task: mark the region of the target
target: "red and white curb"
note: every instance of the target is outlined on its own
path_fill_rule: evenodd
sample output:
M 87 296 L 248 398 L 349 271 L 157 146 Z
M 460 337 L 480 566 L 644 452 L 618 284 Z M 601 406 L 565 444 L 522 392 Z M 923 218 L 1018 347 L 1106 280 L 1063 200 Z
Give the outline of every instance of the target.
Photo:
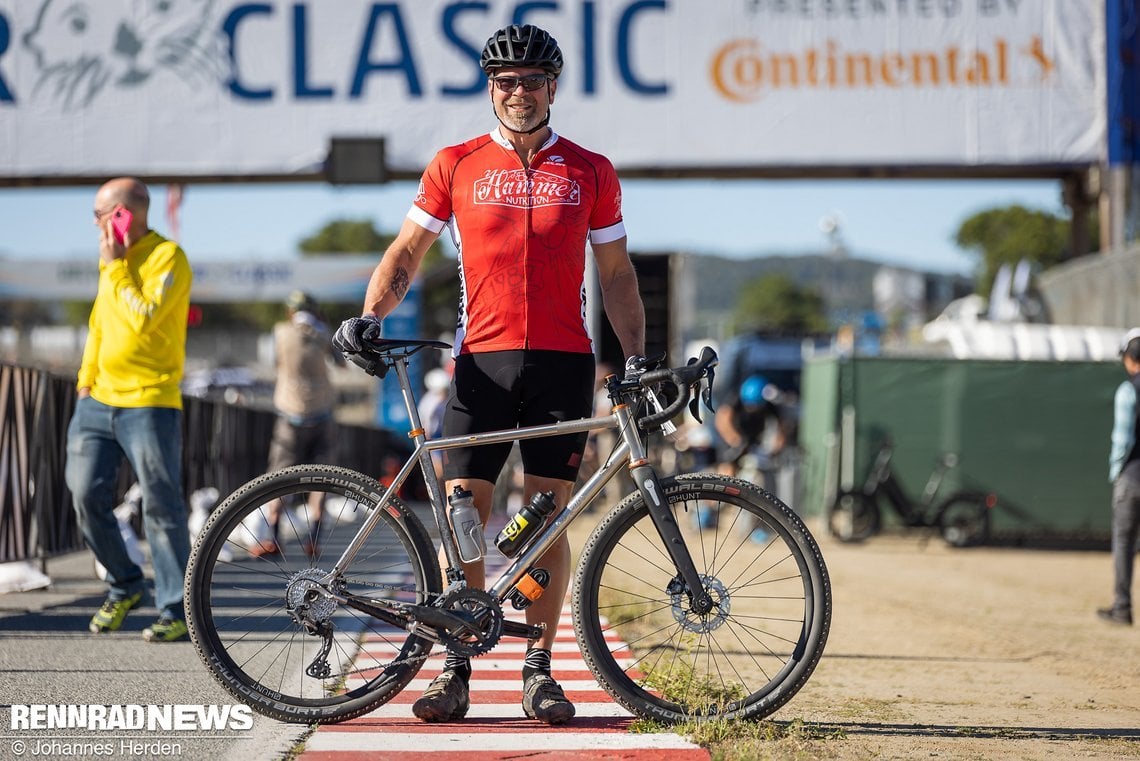
M 552 673 L 576 708 L 576 717 L 566 725 L 551 727 L 524 716 L 521 705 L 521 665 L 526 645 L 522 640 L 504 639 L 488 656 L 472 659 L 471 708 L 463 720 L 451 723 L 425 723 L 412 716 L 411 705 L 441 669 L 443 657 L 433 658 L 398 696 L 369 714 L 339 724 L 320 726 L 307 741 L 300 761 L 350 761 L 358 759 L 453 761 L 484 761 L 537 758 L 594 761 L 709 761 L 709 752 L 674 733 L 632 734 L 627 731 L 633 719 L 629 712 L 613 702 L 589 672 L 574 637 L 569 608 L 563 608 L 553 652 Z M 365 641 L 363 653 L 384 645 Z

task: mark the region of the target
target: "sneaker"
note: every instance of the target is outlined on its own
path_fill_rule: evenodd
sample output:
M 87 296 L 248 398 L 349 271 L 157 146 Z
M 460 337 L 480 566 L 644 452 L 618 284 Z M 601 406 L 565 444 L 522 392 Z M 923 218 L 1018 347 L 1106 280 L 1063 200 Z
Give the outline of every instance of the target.
M 1103 608 L 1097 610 L 1097 615 L 1102 619 L 1117 624 L 1132 626 L 1133 622 L 1131 611 L 1113 607 Z
M 750 535 L 750 540 L 755 543 L 760 544 L 766 544 L 770 538 L 770 533 L 766 530 L 762 528 L 756 528 Z
M 413 705 L 413 715 L 426 722 L 438 722 L 453 721 L 463 718 L 470 708 L 469 691 L 468 683 L 455 671 L 448 670 L 443 672 L 433 680 L 423 694 Z
M 118 600 L 107 599 L 89 623 L 89 631 L 93 633 L 104 633 L 118 630 L 129 611 L 141 604 L 143 594 L 139 592 L 124 599 Z
M 319 544 L 310 540 L 305 540 L 302 544 L 302 548 L 305 555 L 309 560 L 316 560 L 320 553 L 320 548 Z
M 575 707 L 566 697 L 562 689 L 550 675 L 540 672 L 531 675 L 524 683 L 522 705 L 525 714 L 529 717 L 550 725 L 564 724 L 575 716 Z
M 143 630 L 143 639 L 148 642 L 170 642 L 178 640 L 186 636 L 188 631 L 185 621 L 181 619 L 174 619 L 164 615 L 158 619 L 155 623 Z

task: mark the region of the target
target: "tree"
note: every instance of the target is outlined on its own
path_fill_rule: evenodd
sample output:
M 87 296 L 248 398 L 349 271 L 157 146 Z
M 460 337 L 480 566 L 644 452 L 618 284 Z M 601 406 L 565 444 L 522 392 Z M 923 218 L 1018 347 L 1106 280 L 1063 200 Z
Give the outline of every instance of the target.
M 1004 263 L 1014 268 L 1023 258 L 1040 269 L 1047 269 L 1069 258 L 1070 220 L 1044 211 L 1027 209 L 1019 204 L 980 212 L 964 220 L 956 232 L 954 240 L 959 247 L 975 253 L 980 259 L 976 288 L 978 293 L 987 294 L 991 291 L 996 274 Z M 1097 232 L 1099 228 L 1094 219 L 1090 227 L 1091 234 L 1090 247 L 1094 252 L 1099 246 Z M 1078 252 L 1082 255 L 1090 252 Z
M 394 239 L 394 235 L 381 234 L 370 219 L 337 219 L 327 223 L 316 233 L 298 242 L 298 248 L 304 256 L 318 256 L 353 253 L 383 252 Z
M 781 274 L 768 274 L 750 282 L 742 288 L 733 317 L 737 331 L 767 331 L 800 334 L 825 333 L 829 327 L 822 296 L 816 290 L 799 286 L 788 276 Z

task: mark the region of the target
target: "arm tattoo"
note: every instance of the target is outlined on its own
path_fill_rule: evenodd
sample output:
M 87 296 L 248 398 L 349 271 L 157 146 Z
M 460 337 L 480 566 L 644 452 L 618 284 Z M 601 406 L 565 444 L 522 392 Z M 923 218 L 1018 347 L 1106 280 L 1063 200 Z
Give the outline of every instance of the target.
M 410 280 L 406 269 L 398 266 L 392 278 L 390 286 L 392 291 L 397 297 L 402 299 L 405 295 L 409 287 Z

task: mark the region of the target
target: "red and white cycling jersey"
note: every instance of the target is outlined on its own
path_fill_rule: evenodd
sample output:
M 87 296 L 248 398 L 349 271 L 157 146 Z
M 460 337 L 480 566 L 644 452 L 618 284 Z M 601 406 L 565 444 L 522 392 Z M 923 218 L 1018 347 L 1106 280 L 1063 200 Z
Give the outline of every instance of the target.
M 496 129 L 491 133 L 439 151 L 425 171 L 409 218 L 434 233 L 448 226 L 459 252 L 461 307 L 454 353 L 465 353 L 523 349 L 536 349 L 588 353 L 594 351 L 586 322 L 584 274 L 586 239 L 598 245 L 624 238 L 619 180 L 609 160 L 552 133 L 526 170 L 516 152 Z

